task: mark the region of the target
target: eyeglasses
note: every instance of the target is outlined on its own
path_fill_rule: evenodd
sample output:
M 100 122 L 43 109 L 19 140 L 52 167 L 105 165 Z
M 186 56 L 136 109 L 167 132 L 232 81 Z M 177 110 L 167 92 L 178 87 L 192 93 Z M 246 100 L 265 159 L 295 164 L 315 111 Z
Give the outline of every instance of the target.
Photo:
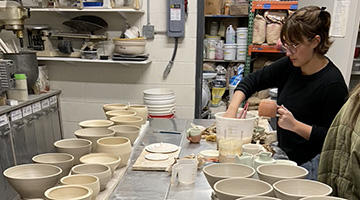
M 292 45 L 284 44 L 282 45 L 282 49 L 286 52 L 288 49 L 290 53 L 295 54 L 297 51 L 297 47 L 301 45 L 301 43 L 297 44 L 290 44 Z

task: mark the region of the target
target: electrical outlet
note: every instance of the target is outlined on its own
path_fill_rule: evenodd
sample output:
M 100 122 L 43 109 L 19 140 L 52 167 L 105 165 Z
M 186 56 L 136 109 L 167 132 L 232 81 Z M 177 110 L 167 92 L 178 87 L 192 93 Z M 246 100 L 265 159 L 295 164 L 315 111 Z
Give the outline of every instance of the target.
M 154 37 L 154 26 L 149 24 L 145 25 L 143 27 L 143 36 L 147 38 L 148 39 L 153 39 Z

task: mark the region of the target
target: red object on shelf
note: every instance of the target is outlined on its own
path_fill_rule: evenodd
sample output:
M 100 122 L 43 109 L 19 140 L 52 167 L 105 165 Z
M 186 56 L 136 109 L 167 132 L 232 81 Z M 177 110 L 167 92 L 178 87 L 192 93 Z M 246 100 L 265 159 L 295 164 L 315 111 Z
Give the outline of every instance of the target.
M 356 47 L 355 50 L 354 54 L 354 58 L 358 58 L 360 53 L 360 47 Z
M 252 4 L 252 12 L 255 12 L 256 9 L 273 9 L 271 10 L 280 9 L 297 9 L 298 7 L 298 1 L 253 1 Z
M 154 115 L 148 115 L 149 118 L 166 118 L 170 119 L 171 118 L 175 118 L 175 115 L 173 114 L 169 114 L 171 115 L 158 115 L 160 116 Z
M 249 44 L 248 53 L 250 56 L 252 52 L 256 52 L 269 53 L 286 53 L 282 50 L 278 49 L 278 46 L 276 45 L 270 45 L 264 44 L 260 45 L 256 45 L 252 44 L 254 45 L 250 45 Z

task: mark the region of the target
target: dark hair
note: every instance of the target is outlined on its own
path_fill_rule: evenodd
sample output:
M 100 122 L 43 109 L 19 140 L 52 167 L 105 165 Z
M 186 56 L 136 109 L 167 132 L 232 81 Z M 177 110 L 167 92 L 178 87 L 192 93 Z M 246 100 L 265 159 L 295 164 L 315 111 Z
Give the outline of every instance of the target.
M 320 36 L 321 40 L 319 44 L 315 49 L 315 52 L 321 54 L 326 54 L 328 50 L 333 42 L 329 40 L 329 32 L 331 20 L 330 12 L 325 11 L 325 7 L 320 8 L 316 6 L 306 6 L 296 11 L 286 20 L 284 25 L 282 28 L 280 38 L 283 43 L 299 43 L 304 42 L 304 38 L 311 39 L 318 35 Z

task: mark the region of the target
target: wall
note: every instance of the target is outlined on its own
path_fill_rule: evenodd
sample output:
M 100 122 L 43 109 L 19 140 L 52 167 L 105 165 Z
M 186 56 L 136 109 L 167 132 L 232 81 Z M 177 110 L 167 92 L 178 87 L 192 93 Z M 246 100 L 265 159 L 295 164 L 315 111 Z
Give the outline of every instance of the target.
M 147 41 L 146 51 L 150 54 L 151 63 L 147 65 L 129 65 L 94 63 L 66 62 L 53 62 L 45 61 L 38 62 L 46 65 L 51 83 L 51 88 L 63 90 L 60 96 L 61 108 L 61 113 L 65 138 L 74 137 L 73 132 L 80 128 L 77 124 L 81 121 L 91 119 L 104 119 L 105 116 L 102 110 L 102 104 L 109 103 L 123 103 L 142 104 L 142 91 L 149 88 L 156 88 L 161 87 L 174 89 L 176 97 L 176 114 L 177 118 L 194 118 L 195 90 L 195 64 L 197 8 L 196 1 L 189 1 L 188 10 L 188 16 L 185 29 L 185 38 L 179 41 L 178 49 L 174 65 L 167 79 L 163 80 L 162 73 L 171 57 L 173 52 L 174 40 L 167 38 L 165 34 L 166 26 L 166 0 L 150 0 L 150 22 L 154 25 L 157 32 L 154 39 Z M 72 17 L 67 13 L 63 14 L 57 13 L 32 13 L 31 18 L 26 20 L 26 24 L 50 24 L 51 28 L 67 28 L 60 24 Z M 95 14 L 102 17 L 109 23 L 108 34 L 111 36 L 118 36 L 119 32 L 124 26 L 124 21 L 118 13 L 97 13 Z M 143 14 L 127 14 L 128 22 L 140 28 L 147 23 L 146 12 Z M 142 10 L 146 10 L 146 0 L 143 0 Z M 52 20 L 59 23 L 57 26 Z M 111 40 L 107 43 L 112 44 Z
M 347 84 L 349 85 L 351 73 L 353 62 L 354 53 L 358 31 L 359 22 L 360 14 L 360 0 L 351 0 L 350 3 L 349 10 L 347 18 L 347 23 L 345 37 L 343 38 L 333 38 L 334 42 L 332 46 L 328 51 L 327 56 L 338 66 L 342 73 L 344 77 Z M 304 6 L 309 5 L 325 6 L 327 11 L 333 14 L 335 0 L 299 0 L 299 8 Z

